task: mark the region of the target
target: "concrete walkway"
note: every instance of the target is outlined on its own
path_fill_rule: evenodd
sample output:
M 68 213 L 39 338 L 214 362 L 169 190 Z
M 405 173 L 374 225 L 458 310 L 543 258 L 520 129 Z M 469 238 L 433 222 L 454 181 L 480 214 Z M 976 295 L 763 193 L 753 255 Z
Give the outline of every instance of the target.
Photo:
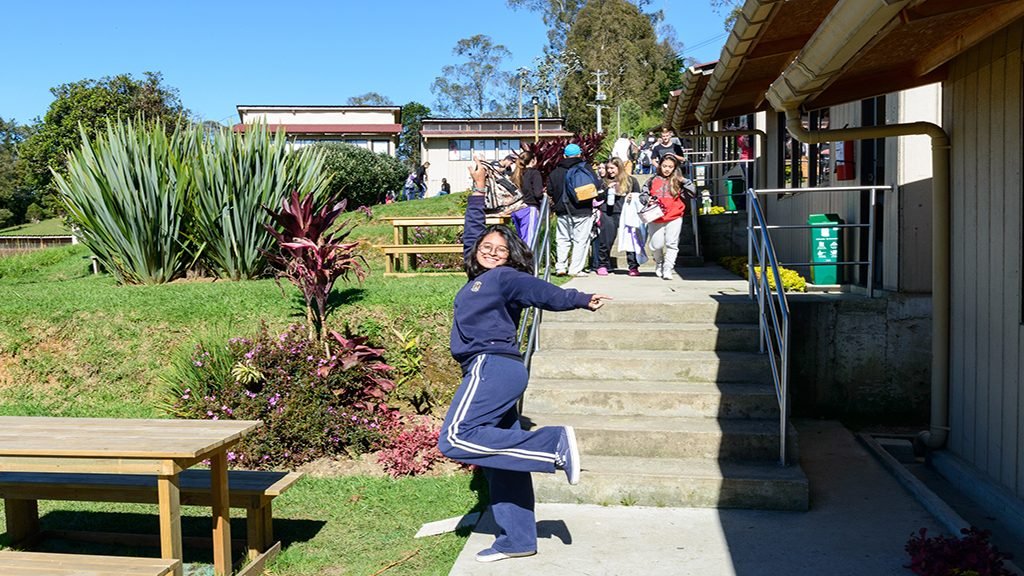
M 487 514 L 477 527 L 450 572 L 451 576 L 575 575 L 716 576 L 810 575 L 851 576 L 906 576 L 912 573 L 903 567 L 909 560 L 903 548 L 910 535 L 925 526 L 931 535 L 942 532 L 941 527 L 854 438 L 852 434 L 836 422 L 795 421 L 800 437 L 801 463 L 809 479 L 811 491 L 811 510 L 805 513 L 739 510 L 606 507 L 590 505 L 538 504 L 539 551 L 536 556 L 484 564 L 476 562 L 473 555 L 493 542 L 494 526 Z
M 909 575 L 904 545 L 910 536 L 924 526 L 932 534 L 941 533 L 941 527 L 856 440 L 850 432 L 835 422 L 797 421 L 802 466 L 810 482 L 811 508 L 809 512 L 629 507 L 562 504 L 538 504 L 537 513 L 540 542 L 537 556 L 485 564 L 476 562 L 473 555 L 491 544 L 496 530 L 491 519 L 485 514 L 452 568 L 450 576 L 496 575 L 657 575 L 744 576 L 814 574 L 861 576 Z M 747 283 L 716 266 L 679 269 L 682 278 L 664 282 L 649 272 L 638 279 L 619 274 L 575 278 L 567 285 L 588 292 L 604 292 L 619 301 L 676 302 L 686 303 L 747 296 Z M 614 301 L 597 314 L 613 311 Z

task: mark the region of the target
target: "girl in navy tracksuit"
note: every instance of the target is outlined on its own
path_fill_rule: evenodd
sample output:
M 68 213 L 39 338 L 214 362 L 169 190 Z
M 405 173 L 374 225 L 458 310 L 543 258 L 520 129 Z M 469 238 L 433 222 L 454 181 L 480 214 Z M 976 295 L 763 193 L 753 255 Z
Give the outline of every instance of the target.
M 477 560 L 487 562 L 535 554 L 537 538 L 531 472 L 553 473 L 558 469 L 564 469 L 571 485 L 579 481 L 579 456 L 572 427 L 545 427 L 526 432 L 520 428 L 517 404 L 529 380 L 519 349 L 516 330 L 523 309 L 534 305 L 552 312 L 580 308 L 599 309 L 608 296 L 585 294 L 573 289 L 562 289 L 533 276 L 532 253 L 508 226 L 484 226 L 485 169 L 478 165 L 470 171 L 474 182 L 473 193 L 468 197 L 463 238 L 465 265 L 469 281 L 456 295 L 450 347 L 453 357 L 462 365 L 463 379 L 443 424 L 438 443 L 442 453 L 455 460 L 480 466 L 488 480 L 492 512 L 501 532 L 491 547 L 477 553 Z

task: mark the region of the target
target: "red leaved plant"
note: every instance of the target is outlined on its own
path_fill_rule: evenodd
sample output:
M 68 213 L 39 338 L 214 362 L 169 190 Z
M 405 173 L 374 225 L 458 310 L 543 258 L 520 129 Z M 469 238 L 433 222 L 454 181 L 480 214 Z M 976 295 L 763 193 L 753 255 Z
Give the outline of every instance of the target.
M 544 182 L 546 183 L 550 174 L 564 156 L 564 148 L 571 143 L 575 143 L 580 146 L 583 158 L 592 163 L 597 155 L 605 136 L 603 133 L 590 133 L 583 135 L 576 135 L 569 137 L 555 138 L 527 144 L 526 149 L 535 155 L 538 161 L 537 168 L 541 175 Z
M 1003 560 L 1011 557 L 1007 554 L 1001 552 L 989 542 L 990 531 L 971 528 L 961 530 L 962 538 L 939 536 L 927 538 L 927 528 L 921 528 L 918 534 L 912 536 L 904 547 L 912 559 L 906 567 L 919 576 L 953 576 L 969 574 L 979 576 L 1009 576 L 1013 574 L 1003 566 Z
M 359 409 L 374 412 L 386 412 L 390 410 L 385 403 L 387 396 L 395 387 L 394 381 L 384 376 L 392 367 L 384 362 L 383 349 L 373 348 L 366 345 L 367 337 L 345 336 L 333 330 L 329 332 L 334 340 L 333 352 L 328 362 L 318 367 L 317 375 L 325 379 L 333 370 L 360 370 L 362 379 L 348 379 L 349 382 L 360 382 L 358 389 L 335 388 L 331 391 L 337 396 L 345 396 L 349 398 L 347 404 Z
M 359 261 L 366 262 L 362 256 L 355 253 L 359 242 L 344 242 L 354 226 L 346 221 L 334 231 L 330 231 L 347 204 L 344 199 L 332 206 L 328 203 L 319 209 L 315 208 L 313 194 L 301 199 L 297 191 L 293 193 L 283 200 L 280 210 L 276 211 L 263 207 L 281 231 L 268 224 L 263 225 L 277 241 L 279 254 L 264 252 L 269 264 L 277 271 L 275 278 L 286 278 L 301 290 L 306 304 L 306 315 L 310 338 L 324 341 L 327 334 L 325 324 L 328 311 L 328 299 L 335 282 L 340 278 L 347 280 L 349 273 L 354 273 L 360 283 L 368 273 Z

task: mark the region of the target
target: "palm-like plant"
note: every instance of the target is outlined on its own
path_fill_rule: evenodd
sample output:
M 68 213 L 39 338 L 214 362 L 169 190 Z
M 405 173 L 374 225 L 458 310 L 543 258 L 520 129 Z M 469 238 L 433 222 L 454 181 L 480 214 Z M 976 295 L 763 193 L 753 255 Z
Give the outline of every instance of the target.
M 272 135 L 264 124 L 248 124 L 244 133 L 234 133 L 227 129 L 210 133 L 197 129 L 192 132 L 198 153 L 193 155 L 192 165 L 195 183 L 190 202 L 194 219 L 190 234 L 209 264 L 223 276 L 235 280 L 253 278 L 261 275 L 265 268 L 264 253 L 272 247 L 274 240 L 265 227 L 267 219 L 262 207 L 279 205 L 293 189 L 306 198 L 321 195 L 326 183 L 322 152 L 310 149 L 292 150 L 282 130 Z
M 269 225 L 263 226 L 277 242 L 280 251 L 276 253 L 264 252 L 270 265 L 277 270 L 277 278 L 286 278 L 302 291 L 306 306 L 306 315 L 310 338 L 325 341 L 327 334 L 325 321 L 328 313 L 328 298 L 337 279 L 348 279 L 349 273 L 354 273 L 360 282 L 366 277 L 365 258 L 355 253 L 358 242 L 344 242 L 354 226 L 348 220 L 331 232 L 335 222 L 346 206 L 345 199 L 331 206 L 329 202 L 318 210 L 313 195 L 302 196 L 294 190 L 290 197 L 282 200 L 280 210 L 274 211 L 263 207 L 281 231 Z
M 191 179 L 189 167 L 183 160 L 184 134 L 176 129 L 169 137 L 160 121 L 145 124 L 140 120 L 124 122 L 107 122 L 106 133 L 92 140 L 81 130 L 82 147 L 67 154 L 68 173 L 66 178 L 57 172 L 53 172 L 63 202 L 83 242 L 122 283 L 163 283 L 183 275 L 189 260 L 189 249 L 181 240 L 186 218 L 186 198 Z

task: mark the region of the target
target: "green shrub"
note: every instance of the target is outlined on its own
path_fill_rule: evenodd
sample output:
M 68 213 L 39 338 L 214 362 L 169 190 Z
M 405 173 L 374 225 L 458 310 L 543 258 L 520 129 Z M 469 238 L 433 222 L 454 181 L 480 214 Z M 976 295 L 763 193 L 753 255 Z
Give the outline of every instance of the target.
M 263 253 L 272 248 L 275 242 L 263 225 L 271 222 L 262 207 L 277 208 L 290 192 L 297 192 L 301 197 L 321 195 L 327 181 L 322 171 L 323 156 L 313 150 L 291 151 L 283 130 L 272 135 L 264 124 L 248 124 L 246 132 L 238 133 L 225 129 L 209 133 L 197 126 L 191 133 L 193 139 L 189 161 L 195 179 L 188 199 L 191 217 L 190 235 L 193 241 L 203 247 L 202 256 L 217 274 L 234 280 L 255 278 L 263 274 L 266 264 Z
M 383 203 L 387 191 L 400 191 L 407 174 L 403 164 L 398 160 L 386 154 L 380 154 L 354 145 L 339 143 L 320 143 L 312 147 L 325 154 L 324 167 L 328 180 L 325 193 L 331 198 L 347 198 L 352 208 Z
M 145 125 L 140 121 L 108 122 L 106 132 L 91 140 L 82 130 L 82 147 L 68 154 L 68 175 L 52 171 L 70 219 L 79 226 L 82 241 L 122 283 L 164 283 L 183 275 L 190 258 L 189 249 L 183 239 L 186 217 L 186 198 L 191 178 L 181 152 L 186 136 L 177 130 L 169 137 L 160 121 Z
M 329 354 L 321 344 L 307 338 L 305 327 L 295 325 L 279 335 L 271 334 L 264 325 L 254 338 L 232 338 L 225 344 L 200 343 L 175 362 L 177 368 L 169 373 L 169 400 L 167 408 L 175 416 L 184 418 L 262 420 L 264 424 L 245 438 L 229 456 L 231 463 L 251 468 L 293 467 L 320 457 L 362 453 L 381 445 L 399 415 L 385 403 L 387 394 L 395 386 L 388 377 L 391 368 L 382 362 L 381 350 L 367 347 L 360 338 L 349 338 L 335 333 Z
M 780 275 L 785 291 L 790 292 L 806 292 L 806 280 L 796 271 L 782 267 L 780 267 Z M 728 270 L 746 279 L 749 279 L 747 262 L 747 258 L 743 256 L 727 256 L 719 259 L 719 264 Z M 770 289 L 775 290 L 775 283 L 773 275 L 769 274 L 768 281 Z M 755 275 L 760 279 L 760 269 L 755 267 Z

